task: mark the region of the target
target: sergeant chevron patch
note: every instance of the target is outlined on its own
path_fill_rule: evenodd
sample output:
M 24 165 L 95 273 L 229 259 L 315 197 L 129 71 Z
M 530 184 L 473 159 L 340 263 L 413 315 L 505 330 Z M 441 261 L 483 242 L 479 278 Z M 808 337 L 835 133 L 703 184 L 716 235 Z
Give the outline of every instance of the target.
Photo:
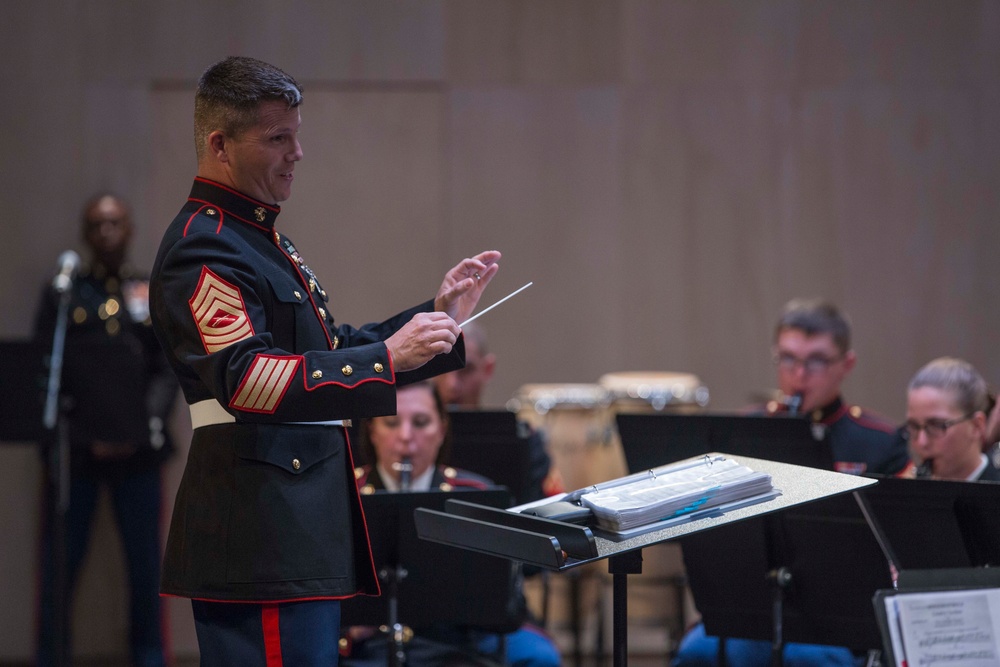
M 230 403 L 230 407 L 238 409 L 257 412 L 272 413 L 276 410 L 291 381 L 299 362 L 299 357 L 284 357 L 258 354 L 243 382 Z
M 246 313 L 245 306 L 238 288 L 226 282 L 205 266 L 202 271 L 198 287 L 189 302 L 190 309 L 198 326 L 206 352 L 213 353 L 234 343 L 254 335 L 253 327 Z

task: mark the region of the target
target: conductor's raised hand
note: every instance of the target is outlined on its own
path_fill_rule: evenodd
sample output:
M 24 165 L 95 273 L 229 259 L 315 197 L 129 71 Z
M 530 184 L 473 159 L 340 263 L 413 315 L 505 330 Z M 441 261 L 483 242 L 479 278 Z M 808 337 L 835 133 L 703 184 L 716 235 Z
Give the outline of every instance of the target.
M 435 299 L 436 310 L 445 312 L 458 323 L 464 322 L 472 315 L 484 290 L 499 269 L 500 252 L 491 250 L 463 260 L 453 268 L 447 272 Z
M 446 312 L 430 312 L 418 313 L 405 325 L 384 341 L 390 353 L 394 368 L 397 372 L 413 370 L 423 365 L 439 354 L 447 354 L 451 351 L 461 332 L 457 324 Z

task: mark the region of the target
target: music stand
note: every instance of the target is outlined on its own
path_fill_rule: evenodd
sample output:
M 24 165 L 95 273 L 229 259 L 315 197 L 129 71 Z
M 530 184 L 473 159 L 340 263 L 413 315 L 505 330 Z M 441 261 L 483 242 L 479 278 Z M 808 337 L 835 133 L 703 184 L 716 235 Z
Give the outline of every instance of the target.
M 507 507 L 510 501 L 510 494 L 505 488 L 447 493 L 439 491 L 415 492 L 378 492 L 361 496 L 376 570 L 383 583 L 383 595 L 377 598 L 360 596 L 342 601 L 341 609 L 342 626 L 387 626 L 392 634 L 394 625 L 404 624 L 418 631 L 440 624 L 475 628 L 502 634 L 518 629 L 523 621 L 517 590 L 518 574 L 510 562 L 496 557 L 476 554 L 419 539 L 414 522 L 415 508 L 442 510 L 447 499 L 460 498 L 489 507 Z M 395 654 L 390 640 L 390 664 Z
M 829 470 L 834 470 L 834 461 L 828 437 L 815 431 L 811 422 L 803 417 L 697 413 L 662 413 L 616 414 L 617 427 L 628 467 L 631 473 L 651 469 L 669 462 L 701 455 L 711 451 L 724 451 L 735 456 L 746 456 Z
M 969 482 L 934 480 L 916 480 L 879 477 L 878 492 L 873 488 L 859 495 L 873 532 L 878 537 L 887 557 L 899 571 L 898 582 L 900 587 L 912 586 L 919 587 L 941 583 L 946 569 L 980 568 L 1000 565 L 1000 484 L 993 482 Z
M 44 351 L 42 346 L 30 340 L 0 341 L 0 418 L 0 442 L 35 443 L 41 441 L 45 433 L 43 426 L 43 414 L 46 380 L 44 364 Z
M 507 511 L 451 502 L 441 511 L 418 509 L 415 517 L 419 536 L 424 539 L 449 544 L 561 571 L 607 558 L 613 578 L 613 642 L 614 665 L 620 667 L 627 665 L 627 575 L 641 573 L 642 548 L 777 512 L 822 498 L 841 494 L 873 484 L 875 480 L 817 469 L 746 457 L 733 457 L 753 470 L 770 474 L 775 485 L 783 494 L 766 502 L 746 506 L 654 530 L 623 540 L 612 540 L 596 535 L 587 527 Z M 733 544 L 727 544 L 725 554 L 731 554 Z
M 872 600 L 884 642 L 882 664 L 904 667 L 916 657 L 906 654 L 907 648 L 923 651 L 929 650 L 941 654 L 951 664 L 958 664 L 960 652 L 977 652 L 983 649 L 982 642 L 994 643 L 992 633 L 988 630 L 983 634 L 979 634 L 989 622 L 989 609 L 1000 601 L 1000 571 L 990 568 L 979 568 L 964 571 L 983 575 L 958 586 L 950 585 L 906 588 L 898 590 L 887 589 L 878 591 Z M 934 606 L 939 610 L 960 610 L 952 615 L 947 624 L 928 623 L 926 616 L 918 619 L 911 629 L 915 635 L 910 641 L 905 640 L 900 608 L 912 601 L 927 611 Z M 995 654 L 980 657 L 978 665 L 997 658 Z M 966 639 L 970 636 L 981 645 L 970 648 Z M 992 597 L 992 603 L 984 602 L 986 597 Z M 931 641 L 920 642 L 929 635 Z
M 857 651 L 877 650 L 882 643 L 871 604 L 873 593 L 892 584 L 888 563 L 855 499 L 846 495 L 816 501 L 781 512 L 682 538 L 681 543 L 687 574 L 696 605 L 703 617 L 707 635 L 772 641 L 775 652 L 788 642 L 844 646 Z M 733 545 L 739 545 L 739 558 L 733 556 Z
M 497 484 L 507 487 L 513 496 L 515 504 L 531 501 L 531 460 L 530 443 L 522 433 L 515 414 L 505 410 L 476 410 L 454 409 L 449 411 L 450 426 L 452 435 L 451 453 L 447 463 L 487 477 Z

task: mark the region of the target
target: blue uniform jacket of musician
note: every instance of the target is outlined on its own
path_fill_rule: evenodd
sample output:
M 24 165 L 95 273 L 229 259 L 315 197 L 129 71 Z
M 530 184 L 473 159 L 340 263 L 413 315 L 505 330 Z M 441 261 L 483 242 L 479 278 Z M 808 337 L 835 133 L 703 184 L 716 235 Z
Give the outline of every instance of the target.
M 211 181 L 196 178 L 190 197 L 166 232 L 153 267 L 151 305 L 154 328 L 181 385 L 187 404 L 207 405 L 223 417 L 195 429 L 184 475 L 176 498 L 165 555 L 161 594 L 220 601 L 279 601 L 340 598 L 379 592 L 344 427 L 304 423 L 394 414 L 396 386 L 459 368 L 465 363 L 461 337 L 450 354 L 440 356 L 414 372 L 396 373 L 383 341 L 419 312 L 434 310 L 432 300 L 382 322 L 357 328 L 335 324 L 327 306 L 329 296 L 291 241 L 274 230 L 279 207 L 259 202 Z

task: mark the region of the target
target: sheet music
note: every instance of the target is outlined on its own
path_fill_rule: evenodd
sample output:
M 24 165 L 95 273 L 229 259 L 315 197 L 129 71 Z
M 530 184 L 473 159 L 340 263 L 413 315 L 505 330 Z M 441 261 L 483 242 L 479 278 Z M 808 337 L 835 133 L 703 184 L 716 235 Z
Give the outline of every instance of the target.
M 763 494 L 773 490 L 770 475 L 755 472 L 731 459 L 720 458 L 691 466 L 686 466 L 668 473 L 648 476 L 633 482 L 584 494 L 580 499 L 581 503 L 591 509 L 602 527 L 617 531 L 621 531 L 651 523 L 671 519 L 728 503 L 744 498 Z
M 962 590 L 921 593 L 900 593 L 885 599 L 890 628 L 897 623 L 894 619 L 898 613 L 898 627 L 901 651 L 896 654 L 896 664 L 908 667 L 986 667 L 1000 664 L 1000 589 L 970 589 Z M 897 650 L 897 643 L 893 640 L 893 650 Z

